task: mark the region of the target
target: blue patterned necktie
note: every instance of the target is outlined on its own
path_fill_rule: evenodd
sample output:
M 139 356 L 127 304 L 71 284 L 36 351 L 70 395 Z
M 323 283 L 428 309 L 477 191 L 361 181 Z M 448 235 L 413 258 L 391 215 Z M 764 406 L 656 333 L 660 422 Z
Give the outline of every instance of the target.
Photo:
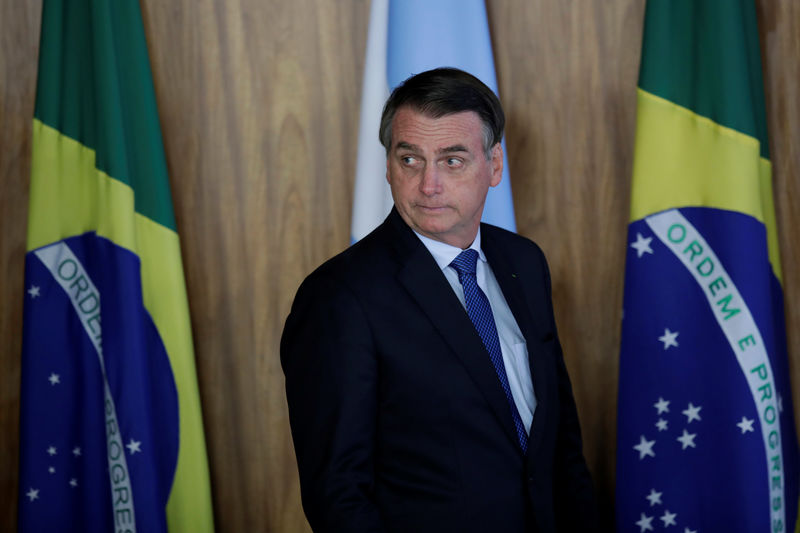
M 476 267 L 478 252 L 473 249 L 468 249 L 461 252 L 450 264 L 456 271 L 464 292 L 467 313 L 475 327 L 489 355 L 509 404 L 521 449 L 523 453 L 527 453 L 528 436 L 512 396 L 504 365 L 500 343 L 493 314 L 487 297 L 477 284 Z

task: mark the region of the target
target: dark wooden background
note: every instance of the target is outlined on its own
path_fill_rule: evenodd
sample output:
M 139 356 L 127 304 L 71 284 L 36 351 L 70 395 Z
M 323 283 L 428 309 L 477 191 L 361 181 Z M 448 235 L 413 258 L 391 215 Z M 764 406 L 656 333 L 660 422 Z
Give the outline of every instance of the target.
M 348 245 L 361 82 L 369 7 L 369 0 L 141 0 L 186 268 L 218 530 L 223 531 L 305 532 L 278 354 L 279 335 L 297 285 L 315 266 Z M 487 0 L 500 92 L 508 115 L 507 146 L 519 233 L 539 241 L 551 262 L 557 318 L 583 426 L 587 457 L 596 482 L 607 526 L 612 520 L 618 351 L 637 79 L 644 0 Z M 32 121 L 41 0 L 0 0 L 0 531 L 13 531 L 16 521 L 21 314 Z M 800 3 L 792 0 L 757 0 L 782 251 L 792 376 L 796 392 L 800 387 L 800 253 L 796 231 L 800 222 Z M 794 392 L 795 413 L 800 412 L 800 397 Z

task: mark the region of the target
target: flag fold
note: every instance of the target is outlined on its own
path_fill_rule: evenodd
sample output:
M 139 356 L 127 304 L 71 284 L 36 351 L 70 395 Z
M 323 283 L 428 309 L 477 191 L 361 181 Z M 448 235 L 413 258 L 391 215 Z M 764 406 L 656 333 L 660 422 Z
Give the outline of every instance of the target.
M 185 285 L 156 104 L 139 3 L 134 1 L 45 0 L 43 7 L 37 92 L 33 126 L 33 145 L 26 263 L 21 398 L 19 531 L 133 531 L 213 532 L 210 486 Z

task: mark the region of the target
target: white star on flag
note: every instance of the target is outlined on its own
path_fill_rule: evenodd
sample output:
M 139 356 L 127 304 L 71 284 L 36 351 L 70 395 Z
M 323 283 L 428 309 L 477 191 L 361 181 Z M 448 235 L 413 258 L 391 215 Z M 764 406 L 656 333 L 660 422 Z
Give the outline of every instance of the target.
M 646 238 L 641 235 L 642 234 L 637 232 L 637 238 L 636 242 L 630 244 L 630 246 L 637 250 L 637 258 L 641 258 L 645 253 L 653 254 L 650 244 L 652 240 L 652 236 Z
M 654 406 L 657 410 L 657 414 L 661 414 L 665 412 L 669 412 L 669 407 L 668 407 L 670 402 L 665 400 L 661 397 L 659 397 L 658 402 L 655 403 Z
M 641 439 L 639 444 L 632 447 L 640 453 L 640 460 L 647 456 L 655 457 L 655 454 L 652 449 L 655 443 L 655 440 L 647 441 L 642 434 Z
M 57 454 L 57 448 L 51 445 L 47 450 L 47 453 L 51 456 L 53 456 Z
M 682 436 L 677 438 L 678 441 L 681 442 L 683 451 L 690 446 L 694 448 L 696 447 L 694 442 L 694 438 L 698 435 L 694 434 L 689 434 L 685 428 L 682 435 Z
M 684 531 L 684 533 L 697 533 L 697 531 L 695 530 L 690 530 L 687 526 Z
M 654 490 L 656 489 L 651 489 L 651 490 L 650 494 L 645 498 L 650 502 L 651 507 L 657 504 L 662 504 L 661 498 L 662 494 L 662 492 L 658 492 Z
M 81 455 L 81 448 L 76 446 L 72 451 L 73 455 L 76 456 L 76 457 Z
M 48 379 L 49 380 L 51 385 L 53 386 L 60 383 L 60 377 L 58 374 L 52 373 L 51 374 Z
M 39 490 L 37 489 L 30 488 L 30 489 L 26 494 L 26 495 L 29 499 L 30 502 L 35 501 L 33 500 L 38 499 L 38 496 Z
M 53 466 L 51 466 L 48 468 L 48 472 L 51 474 L 54 474 L 56 470 L 55 469 Z
M 640 520 L 635 523 L 640 527 L 640 533 L 644 532 L 644 531 L 648 530 L 652 531 L 653 529 L 651 523 L 654 517 L 649 517 L 642 513 Z
M 657 422 L 656 426 L 659 431 L 664 431 L 668 429 L 668 422 L 665 420 L 660 418 Z
M 749 419 L 743 416 L 741 421 L 736 424 L 741 430 L 741 433 L 744 434 L 749 431 L 750 432 L 754 431 L 753 425 L 754 421 L 753 419 Z
M 672 346 L 678 347 L 678 343 L 677 343 L 676 339 L 680 332 L 672 332 L 666 327 L 663 335 L 657 339 L 664 344 L 664 350 L 666 350 Z
M 666 509 L 664 515 L 659 518 L 664 522 L 664 527 L 666 527 L 670 525 L 676 525 L 675 518 L 677 515 L 676 513 L 672 513 L 667 510 Z
M 132 438 L 129 443 L 125 446 L 128 448 L 131 455 L 141 451 L 140 447 L 141 443 L 140 441 L 136 441 Z
M 41 295 L 40 294 L 40 289 L 38 286 L 32 285 L 27 292 L 31 297 L 32 298 L 36 298 Z
M 701 419 L 699 412 L 702 407 L 700 406 L 695 407 L 690 401 L 686 410 L 682 411 L 683 414 L 687 416 L 687 424 L 692 422 L 694 420 L 700 421 Z
M 78 484 L 76 479 L 75 478 L 71 478 L 69 482 L 70 486 L 74 488 L 75 486 L 76 488 Z

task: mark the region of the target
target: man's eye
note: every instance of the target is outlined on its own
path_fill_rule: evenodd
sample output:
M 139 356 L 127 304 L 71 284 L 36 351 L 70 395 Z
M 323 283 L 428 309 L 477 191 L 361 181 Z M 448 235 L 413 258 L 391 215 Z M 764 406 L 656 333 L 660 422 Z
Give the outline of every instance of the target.
M 447 165 L 450 167 L 458 167 L 462 165 L 462 160 L 459 158 L 451 157 L 446 160 Z
M 415 163 L 416 162 L 416 158 L 412 156 L 403 156 L 405 157 L 401 157 L 401 162 L 406 165 L 411 165 Z

